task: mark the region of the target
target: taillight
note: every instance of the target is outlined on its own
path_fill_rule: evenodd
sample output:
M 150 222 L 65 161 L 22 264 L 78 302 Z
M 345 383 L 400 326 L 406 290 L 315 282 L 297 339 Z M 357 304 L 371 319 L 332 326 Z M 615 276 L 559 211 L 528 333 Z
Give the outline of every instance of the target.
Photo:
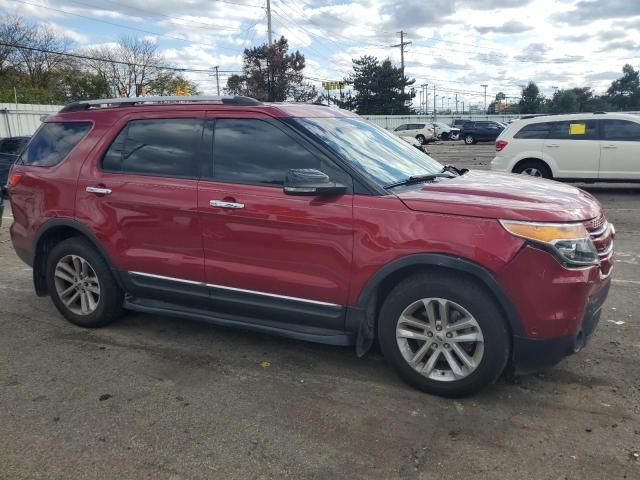
M 7 187 L 10 188 L 16 186 L 21 180 L 23 176 L 22 174 L 18 173 L 10 173 L 9 178 L 8 176 Z
M 497 152 L 501 151 L 507 146 L 508 142 L 509 141 L 503 140 L 497 140 L 495 146 Z

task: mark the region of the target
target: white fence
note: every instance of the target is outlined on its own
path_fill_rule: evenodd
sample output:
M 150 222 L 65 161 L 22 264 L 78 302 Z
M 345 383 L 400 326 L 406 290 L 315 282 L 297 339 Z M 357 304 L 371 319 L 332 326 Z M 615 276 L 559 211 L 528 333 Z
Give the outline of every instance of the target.
M 58 112 L 63 106 L 49 105 L 26 104 L 4 103 L 0 103 L 0 137 L 32 135 L 41 123 L 40 119 L 43 115 L 47 115 Z
M 401 124 L 412 123 L 426 123 L 435 121 L 444 123 L 451 124 L 453 119 L 478 120 L 488 120 L 507 123 L 509 120 L 520 117 L 520 115 L 508 115 L 510 114 L 501 115 L 464 114 L 456 115 L 437 115 L 435 119 L 432 115 L 407 115 L 403 116 L 399 115 L 365 115 L 364 118 L 386 129 L 393 129 Z

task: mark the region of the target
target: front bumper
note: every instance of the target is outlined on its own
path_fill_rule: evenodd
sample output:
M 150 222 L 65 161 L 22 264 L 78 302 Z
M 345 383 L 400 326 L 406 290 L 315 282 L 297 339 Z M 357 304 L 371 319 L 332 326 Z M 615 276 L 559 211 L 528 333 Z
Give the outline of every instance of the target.
M 609 278 L 589 299 L 578 329 L 575 335 L 561 337 L 549 339 L 538 339 L 514 335 L 513 344 L 512 368 L 515 373 L 523 374 L 531 373 L 547 369 L 556 364 L 565 357 L 579 351 L 586 345 L 597 326 L 601 317 L 602 307 L 607 298 L 611 283 Z

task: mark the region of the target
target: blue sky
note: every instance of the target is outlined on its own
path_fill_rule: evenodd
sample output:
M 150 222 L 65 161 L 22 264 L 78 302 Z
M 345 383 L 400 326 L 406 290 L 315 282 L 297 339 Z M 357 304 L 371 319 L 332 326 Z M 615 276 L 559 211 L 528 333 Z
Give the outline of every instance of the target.
M 367 54 L 400 62 L 400 50 L 389 46 L 399 42 L 398 31 L 402 29 L 411 43 L 406 49 L 406 73 L 422 84 L 436 85 L 439 98 L 445 97 L 445 106 L 458 94 L 459 100 L 479 104 L 483 102 L 481 84 L 487 84 L 489 97 L 502 90 L 509 96 L 517 96 L 521 86 L 530 80 L 536 81 L 548 95 L 555 87 L 592 86 L 600 93 L 620 74 L 623 63 L 640 65 L 640 0 L 356 0 L 352 1 L 272 0 L 274 36 L 285 35 L 293 49 L 299 49 L 307 58 L 306 74 L 312 82 L 340 79 L 351 72 L 351 59 Z M 20 15 L 32 22 L 46 23 L 67 36 L 78 50 L 115 42 L 125 35 L 151 38 L 170 63 L 178 67 L 204 69 L 217 65 L 224 71 L 240 70 L 243 49 L 266 41 L 266 0 L 192 0 L 180 2 L 163 0 L 0 0 L 0 8 L 6 13 Z M 187 74 L 207 93 L 214 93 L 215 81 L 206 73 Z

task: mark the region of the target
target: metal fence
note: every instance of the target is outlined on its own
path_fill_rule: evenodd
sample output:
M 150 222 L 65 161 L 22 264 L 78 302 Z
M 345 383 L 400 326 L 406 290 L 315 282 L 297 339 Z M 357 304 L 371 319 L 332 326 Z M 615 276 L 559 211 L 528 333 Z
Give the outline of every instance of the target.
M 41 123 L 41 116 L 58 112 L 63 106 L 51 105 L 25 104 L 6 103 L 0 103 L 0 137 L 32 135 Z

